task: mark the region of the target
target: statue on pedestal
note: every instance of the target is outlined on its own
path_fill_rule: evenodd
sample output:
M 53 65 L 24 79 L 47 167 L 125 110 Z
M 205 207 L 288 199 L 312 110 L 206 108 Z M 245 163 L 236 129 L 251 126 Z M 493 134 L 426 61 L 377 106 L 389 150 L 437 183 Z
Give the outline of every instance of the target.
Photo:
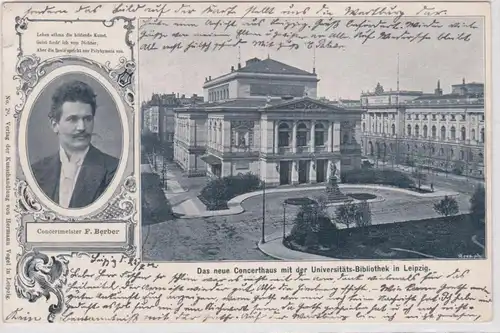
M 330 174 L 328 182 L 326 188 L 327 198 L 327 202 L 331 202 L 351 201 L 353 200 L 341 192 L 338 185 L 338 181 L 337 174 L 338 170 L 334 161 L 331 162 L 330 170 Z

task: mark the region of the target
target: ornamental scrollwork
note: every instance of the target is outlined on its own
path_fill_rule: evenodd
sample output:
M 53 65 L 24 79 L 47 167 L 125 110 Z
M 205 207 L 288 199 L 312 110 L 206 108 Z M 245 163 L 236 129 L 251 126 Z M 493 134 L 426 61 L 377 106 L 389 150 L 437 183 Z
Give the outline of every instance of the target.
M 35 251 L 31 251 L 23 254 L 18 262 L 15 280 L 15 289 L 18 297 L 25 299 L 32 303 L 36 302 L 43 296 L 48 302 L 52 293 L 56 298 L 57 304 L 51 304 L 48 309 L 49 313 L 47 318 L 48 322 L 53 323 L 56 315 L 62 312 L 64 302 L 64 295 L 62 290 L 67 282 L 68 270 L 68 259 L 64 255 L 51 256 Z

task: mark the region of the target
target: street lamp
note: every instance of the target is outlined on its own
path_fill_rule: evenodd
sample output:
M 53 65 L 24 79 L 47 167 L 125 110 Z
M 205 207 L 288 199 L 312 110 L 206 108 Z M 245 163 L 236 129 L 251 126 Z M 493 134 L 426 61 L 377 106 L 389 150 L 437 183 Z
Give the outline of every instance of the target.
M 261 243 L 264 244 L 265 242 L 265 206 L 265 195 L 266 197 L 265 191 L 266 189 L 265 178 L 262 183 L 263 185 L 263 193 L 262 198 L 263 196 L 262 203 L 262 232 Z
M 285 228 L 286 224 L 286 201 L 284 201 L 283 204 L 283 239 L 285 239 L 286 233 L 286 226 Z

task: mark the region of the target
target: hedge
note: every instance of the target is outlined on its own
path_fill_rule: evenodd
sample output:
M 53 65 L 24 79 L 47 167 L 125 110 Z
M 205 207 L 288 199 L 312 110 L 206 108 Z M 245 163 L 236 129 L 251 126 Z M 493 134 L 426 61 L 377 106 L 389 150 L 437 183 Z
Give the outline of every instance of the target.
M 245 174 L 240 174 L 236 176 L 229 176 L 221 178 L 213 179 L 201 190 L 199 197 L 202 202 L 206 205 L 208 210 L 214 210 L 227 209 L 227 202 L 238 195 L 258 190 L 261 186 L 260 180 L 256 175 L 249 173 Z
M 350 170 L 342 172 L 341 179 L 343 183 L 362 184 L 375 184 L 388 185 L 395 186 L 401 188 L 410 188 L 415 186 L 414 181 L 406 174 L 402 172 L 393 170 L 367 169 L 361 169 L 359 170 Z

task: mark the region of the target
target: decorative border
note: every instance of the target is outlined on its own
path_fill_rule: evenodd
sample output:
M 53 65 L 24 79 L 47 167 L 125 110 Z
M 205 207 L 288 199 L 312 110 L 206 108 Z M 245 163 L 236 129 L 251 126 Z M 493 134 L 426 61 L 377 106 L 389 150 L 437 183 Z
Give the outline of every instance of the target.
M 66 284 L 69 270 L 69 257 L 76 253 L 78 257 L 93 252 L 119 252 L 131 257 L 136 257 L 135 235 L 136 221 L 139 214 L 134 196 L 138 189 L 134 171 L 122 181 L 120 192 L 95 212 L 83 217 L 71 217 L 63 216 L 45 207 L 38 199 L 26 181 L 16 178 L 16 204 L 17 240 L 23 251 L 18 257 L 18 261 L 15 280 L 15 287 L 18 297 L 26 299 L 30 302 L 37 302 L 43 295 L 48 301 L 51 293 L 56 296 L 56 304 L 51 304 L 48 308 L 47 322 L 53 323 L 56 315 L 62 312 L 64 305 L 64 298 L 63 288 Z M 136 101 L 133 85 L 136 66 L 134 55 L 134 42 L 130 39 L 135 27 L 133 23 L 135 19 L 122 16 L 118 16 L 107 20 L 57 20 L 31 19 L 27 17 L 15 17 L 15 28 L 18 39 L 18 60 L 16 66 L 16 74 L 13 79 L 18 82 L 16 93 L 21 101 L 14 108 L 14 117 L 19 123 L 28 98 L 41 79 L 46 75 L 48 67 L 65 62 L 80 62 L 98 68 L 107 74 L 111 82 L 116 82 L 116 89 L 124 102 L 129 106 L 132 117 L 132 136 L 135 130 L 134 106 Z M 123 57 L 119 58 L 118 65 L 112 69 L 109 61 L 103 64 L 87 58 L 72 56 L 63 56 L 51 58 L 42 61 L 36 54 L 25 55 L 22 46 L 22 37 L 30 22 L 100 22 L 106 27 L 111 27 L 119 21 L 124 21 L 125 43 L 130 50 L 130 59 Z M 41 246 L 27 242 L 25 232 L 26 218 L 30 217 L 35 220 L 50 221 L 56 220 L 65 222 L 90 221 L 98 219 L 112 219 L 126 222 L 128 235 L 127 244 L 114 247 L 98 247 L 84 244 L 71 248 L 56 248 L 52 246 Z M 64 250 L 73 254 L 61 254 L 50 257 L 39 250 Z M 135 151 L 133 139 L 131 139 L 133 155 Z M 129 126 L 128 122 L 122 126 Z

